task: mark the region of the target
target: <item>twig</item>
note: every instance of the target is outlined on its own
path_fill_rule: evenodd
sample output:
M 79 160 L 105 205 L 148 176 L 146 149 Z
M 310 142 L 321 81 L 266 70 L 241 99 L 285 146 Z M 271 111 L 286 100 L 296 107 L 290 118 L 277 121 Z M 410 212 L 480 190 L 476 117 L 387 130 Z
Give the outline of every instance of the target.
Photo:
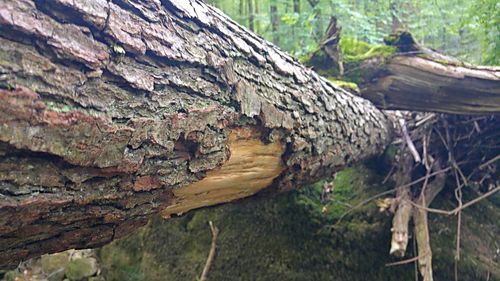
M 414 273 L 415 281 L 419 281 L 418 267 L 418 263 L 414 263 Z M 413 237 L 413 249 L 414 253 L 418 253 L 417 251 L 416 238 L 414 234 Z M 418 259 L 418 254 L 417 257 Z
M 500 154 L 482 164 L 479 166 L 479 170 L 480 168 L 481 170 L 493 163 L 499 160 L 500 160 Z
M 398 187 L 406 187 L 419 183 L 423 181 L 428 177 L 430 177 L 438 175 L 444 173 L 448 171 L 453 167 L 450 166 L 446 168 L 444 168 L 442 169 L 429 174 L 429 175 L 424 176 L 407 184 Z
M 435 116 L 436 118 L 436 114 L 434 113 L 430 113 L 432 114 L 429 114 L 422 118 L 422 119 L 417 121 L 415 125 L 415 127 L 418 127 L 430 120 L 434 118 Z
M 406 201 L 411 200 L 411 192 L 409 187 L 405 187 L 401 188 L 398 188 L 397 191 L 394 208 L 395 208 L 395 213 L 392 222 L 392 226 L 391 230 L 392 234 L 390 251 L 389 254 L 402 257 L 405 254 L 408 242 L 409 233 L 408 228 L 412 213 L 413 207 Z M 412 160 L 410 155 L 406 153 L 402 153 L 398 165 L 398 169 L 394 176 L 395 180 L 398 185 L 407 182 L 411 179 L 412 165 Z
M 422 137 L 423 158 L 423 162 L 425 166 L 427 171 L 430 172 L 431 168 L 431 166 L 429 162 L 428 147 L 429 141 L 430 143 L 430 139 L 432 132 L 432 130 L 429 130 L 429 133 Z
M 208 257 L 207 258 L 206 263 L 204 267 L 201 275 L 199 279 L 199 281 L 206 281 L 208 272 L 210 268 L 214 258 L 215 257 L 216 241 L 219 231 L 219 229 L 211 222 L 213 221 L 209 221 L 209 224 L 212 235 L 212 239 L 211 246 Z
M 454 209 L 449 211 L 445 210 L 430 208 L 421 206 L 421 205 L 416 204 L 410 200 L 409 201 L 412 205 L 420 209 L 430 212 L 438 214 L 447 215 L 455 215 L 460 211 L 492 195 L 498 191 L 500 190 L 500 186 L 497 186 L 497 187 L 470 201 L 462 205 L 462 207 L 458 207 Z
M 413 216 L 414 220 L 415 235 L 419 256 L 423 256 L 418 259 L 418 268 L 422 276 L 424 281 L 433 281 L 432 256 L 432 252 L 430 242 L 430 238 L 427 214 L 425 210 L 415 208 Z M 440 191 L 444 188 L 446 176 L 445 174 L 438 175 L 433 181 L 429 182 L 431 168 L 427 169 L 425 178 L 420 195 L 416 203 L 417 205 L 424 206 L 428 206 L 434 199 Z M 440 162 L 438 158 L 432 165 L 432 169 L 440 169 Z M 420 254 L 422 253 L 427 253 L 424 255 Z
M 359 203 L 350 209 L 343 213 L 337 221 L 332 227 L 333 228 L 335 228 L 343 219 L 343 218 L 355 210 L 372 201 L 380 197 L 388 194 L 393 193 L 398 189 L 396 188 L 395 188 L 377 194 Z
M 456 243 L 455 262 L 456 262 L 461 259 L 460 258 L 460 246 L 461 226 L 461 221 L 462 217 L 461 215 L 461 211 L 458 212 L 457 223 L 457 232 Z M 455 177 L 457 184 L 457 186 L 455 192 L 455 196 L 458 202 L 458 208 L 462 208 L 463 204 L 462 199 L 462 192 L 461 190 L 462 186 L 460 183 L 458 173 L 456 169 L 455 172 Z M 458 280 L 458 277 L 454 278 Z
M 440 131 L 436 129 L 434 129 L 436 132 L 438 136 L 441 140 L 446 149 L 449 150 L 449 148 Z
M 395 262 L 391 263 L 389 263 L 385 264 L 386 267 L 390 267 L 400 265 L 402 265 L 414 262 L 423 257 L 427 255 L 429 253 L 425 253 L 425 254 L 413 257 L 413 258 L 408 259 Z
M 333 198 L 326 204 L 324 205 L 327 206 L 333 203 L 337 203 L 337 204 L 350 208 L 354 207 L 351 204 L 338 200 L 334 198 Z
M 425 176 L 418 179 L 407 184 L 402 185 L 392 189 L 382 192 L 371 197 L 359 203 L 352 208 L 348 210 L 342 214 L 337 222 L 332 226 L 333 228 L 339 224 L 345 217 L 346 216 L 351 213 L 355 210 L 376 199 L 382 196 L 393 193 L 399 188 L 406 187 L 416 184 L 425 180 L 426 176 Z M 452 167 L 448 167 L 434 172 L 428 175 L 428 177 L 430 177 L 438 175 L 446 172 L 450 170 Z M 413 206 L 415 204 L 414 203 L 410 201 Z M 423 206 L 418 206 L 421 207 Z
M 455 281 L 458 281 L 458 263 L 460 259 L 460 246 L 461 230 L 462 212 L 458 210 L 457 223 L 456 245 L 454 263 L 455 272 L 454 273 L 455 277 Z M 455 173 L 455 181 L 456 179 L 457 186 L 455 190 L 455 196 L 458 202 L 458 208 L 462 208 L 463 204 L 462 199 L 462 192 L 461 190 L 462 186 L 460 183 L 458 172 L 459 169 L 455 168 L 454 175 Z M 466 184 L 465 181 L 464 184 Z
M 453 158 L 452 165 L 455 170 L 460 176 L 461 177 L 464 184 L 464 185 L 468 185 L 468 178 L 466 177 L 462 171 L 459 166 Z M 457 183 L 457 186 L 459 186 L 459 183 Z
M 407 129 L 406 124 L 404 119 L 399 119 L 399 124 L 400 124 L 403 135 L 408 146 L 408 148 L 413 156 L 416 163 L 420 163 L 421 162 L 421 158 L 413 142 L 410 137 Z
M 392 174 L 395 169 L 395 165 L 392 165 L 391 169 L 390 170 L 382 182 L 382 184 L 385 184 L 390 178 Z

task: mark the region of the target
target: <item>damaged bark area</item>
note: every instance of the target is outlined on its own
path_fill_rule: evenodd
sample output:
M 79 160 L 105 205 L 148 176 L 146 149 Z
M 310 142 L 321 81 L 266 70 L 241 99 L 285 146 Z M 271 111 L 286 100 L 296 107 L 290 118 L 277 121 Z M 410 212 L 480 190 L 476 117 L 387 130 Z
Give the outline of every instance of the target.
M 96 247 L 129 233 L 158 213 L 167 216 L 252 195 L 262 189 L 272 187 L 278 190 L 288 190 L 328 175 L 346 165 L 381 152 L 391 138 L 391 125 L 386 116 L 367 101 L 347 93 L 298 63 L 280 50 L 244 29 L 217 10 L 199 1 L 67 0 L 7 0 L 0 3 L 0 267 L 10 267 L 27 258 L 64 249 Z

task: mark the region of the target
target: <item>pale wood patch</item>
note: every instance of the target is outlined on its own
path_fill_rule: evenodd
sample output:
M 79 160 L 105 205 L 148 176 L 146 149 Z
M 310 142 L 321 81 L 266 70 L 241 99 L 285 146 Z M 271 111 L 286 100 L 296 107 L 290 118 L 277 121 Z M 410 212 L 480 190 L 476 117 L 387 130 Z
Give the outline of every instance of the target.
M 163 217 L 169 217 L 173 214 L 181 214 L 193 209 L 222 203 L 249 196 L 271 185 L 273 179 L 280 175 L 284 168 L 281 157 L 284 152 L 285 148 L 284 144 L 277 142 L 266 144 L 260 140 L 261 133 L 257 130 L 246 128 L 236 128 L 231 131 L 229 138 L 228 144 L 231 154 L 230 159 L 218 169 L 208 172 L 206 177 L 199 181 L 190 185 L 180 188 L 174 190 L 174 202 L 161 212 Z

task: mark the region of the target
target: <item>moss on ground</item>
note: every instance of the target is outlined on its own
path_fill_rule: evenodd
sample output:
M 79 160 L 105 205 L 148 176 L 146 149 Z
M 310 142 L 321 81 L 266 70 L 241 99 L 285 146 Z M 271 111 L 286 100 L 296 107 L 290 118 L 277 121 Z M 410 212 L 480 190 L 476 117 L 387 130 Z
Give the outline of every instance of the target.
M 260 280 L 264 281 L 287 280 L 335 280 L 350 281 L 369 280 L 373 281 L 414 280 L 414 265 L 386 267 L 386 263 L 394 261 L 388 254 L 390 236 L 391 218 L 379 212 L 373 203 L 362 207 L 346 217 L 342 223 L 333 229 L 329 227 L 348 209 L 342 202 L 354 205 L 379 192 L 389 188 L 377 185 L 383 180 L 371 167 L 357 166 L 338 173 L 335 183 L 334 200 L 325 214 L 321 201 L 322 183 L 271 198 L 252 198 L 238 202 L 191 212 L 182 217 L 168 220 L 155 219 L 134 235 L 106 246 L 99 251 L 100 260 L 107 280 L 149 280 L 196 280 L 203 268 L 210 248 L 211 235 L 207 222 L 212 221 L 220 229 L 215 260 L 209 272 L 209 280 Z M 435 280 L 452 280 L 454 238 L 453 219 L 432 216 L 431 221 L 434 254 L 436 262 Z M 463 258 L 461 265 L 461 280 L 482 280 L 478 276 L 486 277 L 484 262 L 474 267 L 479 261 L 475 250 L 478 246 L 464 245 Z M 441 198 L 441 203 L 449 201 Z
M 383 264 L 391 260 L 386 254 L 389 241 L 387 219 L 385 215 L 377 213 L 375 206 L 367 206 L 360 209 L 339 228 L 332 232 L 327 226 L 332 225 L 347 208 L 343 205 L 335 202 L 331 203 L 327 213 L 323 213 L 321 201 L 322 183 L 318 183 L 310 187 L 272 198 L 253 198 L 232 204 L 195 211 L 179 218 L 166 221 L 159 219 L 154 220 L 139 233 L 124 240 L 118 241 L 100 250 L 101 263 L 107 273 L 107 280 L 192 280 L 201 273 L 210 247 L 211 237 L 207 223 L 210 219 L 221 230 L 217 244 L 217 255 L 209 275 L 212 280 L 360 280 L 369 274 L 375 280 L 401 280 L 401 276 L 411 276 L 411 271 L 404 267 L 388 270 Z M 360 167 L 348 169 L 338 174 L 333 197 L 339 202 L 357 203 L 359 194 L 373 194 L 382 188 L 370 184 L 376 178 L 367 168 Z M 137 271 L 136 265 L 140 265 L 141 279 L 127 278 L 124 272 Z

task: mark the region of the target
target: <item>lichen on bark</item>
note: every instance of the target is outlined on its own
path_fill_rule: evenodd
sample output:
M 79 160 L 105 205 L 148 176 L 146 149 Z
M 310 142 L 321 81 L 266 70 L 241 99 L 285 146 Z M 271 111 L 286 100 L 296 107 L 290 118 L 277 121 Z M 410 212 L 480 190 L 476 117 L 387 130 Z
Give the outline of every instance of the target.
M 229 158 L 228 137 L 233 127 L 259 127 L 263 142 L 281 142 L 286 148 L 281 157 L 285 168 L 270 185 L 283 191 L 304 183 L 314 181 L 348 164 L 379 153 L 391 138 L 391 126 L 385 115 L 369 103 L 338 88 L 264 40 L 249 32 L 213 8 L 199 1 L 129 1 L 5 0 L 0 5 L 0 146 L 5 154 L 0 161 L 0 236 L 0 265 L 15 265 L 20 260 L 43 253 L 75 248 L 98 246 L 127 233 L 174 202 L 174 190 L 185 187 L 204 178 L 208 172 L 222 166 Z M 13 176 L 10 170 L 14 162 L 20 163 L 17 176 Z M 220 204 L 222 198 L 213 198 L 202 205 Z M 40 179 L 50 171 L 53 176 Z

